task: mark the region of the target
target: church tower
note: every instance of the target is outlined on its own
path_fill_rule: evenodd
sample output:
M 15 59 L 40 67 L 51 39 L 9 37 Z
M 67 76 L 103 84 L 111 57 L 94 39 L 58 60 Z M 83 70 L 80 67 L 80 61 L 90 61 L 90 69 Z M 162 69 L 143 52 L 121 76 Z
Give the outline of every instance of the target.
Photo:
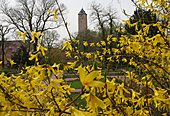
M 83 7 L 80 12 L 78 14 L 78 33 L 81 34 L 85 33 L 87 30 L 87 15 L 84 10 Z

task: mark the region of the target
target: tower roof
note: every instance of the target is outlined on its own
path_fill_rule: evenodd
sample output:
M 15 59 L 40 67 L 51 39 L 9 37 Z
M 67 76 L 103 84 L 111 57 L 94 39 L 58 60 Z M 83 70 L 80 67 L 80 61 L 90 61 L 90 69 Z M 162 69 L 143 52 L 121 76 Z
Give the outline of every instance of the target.
M 83 8 L 82 8 L 80 12 L 79 11 L 78 15 L 85 15 L 83 14 L 87 15 Z

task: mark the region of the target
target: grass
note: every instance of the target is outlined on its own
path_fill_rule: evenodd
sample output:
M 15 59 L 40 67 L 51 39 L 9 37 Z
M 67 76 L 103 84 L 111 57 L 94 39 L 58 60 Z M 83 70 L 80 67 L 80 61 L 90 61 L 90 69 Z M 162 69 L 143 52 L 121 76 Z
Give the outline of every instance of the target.
M 86 103 L 85 99 L 81 99 L 81 97 L 79 97 L 75 102 L 76 106 L 79 108 L 85 108 L 86 104 Z M 70 83 L 72 88 L 79 89 L 82 87 L 82 82 L 81 84 L 80 80 L 76 80 L 68 82 Z M 73 100 L 80 94 L 78 93 L 72 93 L 71 96 L 71 97 Z
M 73 80 L 75 81 L 70 81 L 71 85 L 72 88 L 79 89 L 82 87 L 82 83 L 78 80 Z

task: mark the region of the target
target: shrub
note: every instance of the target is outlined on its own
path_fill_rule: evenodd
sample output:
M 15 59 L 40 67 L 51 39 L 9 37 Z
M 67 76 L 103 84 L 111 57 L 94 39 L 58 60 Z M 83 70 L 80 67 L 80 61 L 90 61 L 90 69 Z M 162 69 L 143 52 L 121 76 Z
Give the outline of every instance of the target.
M 70 41 L 66 41 L 63 48 L 68 56 L 74 59 L 72 62 L 67 62 L 67 64 L 63 64 L 61 69 L 61 64 L 56 64 L 52 66 L 48 64 L 39 65 L 38 58 L 41 53 L 44 57 L 46 49 L 38 43 L 37 49 L 36 53 L 30 55 L 29 60 L 35 60 L 35 65 L 26 67 L 24 72 L 6 77 L 3 72 L 0 76 L 0 105 L 1 115 L 47 115 L 68 116 L 66 115 L 81 116 L 114 115 L 118 116 L 122 115 L 129 116 L 133 115 L 136 116 L 164 115 L 168 115 L 170 108 L 170 90 L 169 86 L 170 68 L 169 56 L 170 52 L 169 45 L 170 37 L 163 32 L 170 27 L 168 12 L 165 12 L 168 8 L 167 4 L 170 4 L 166 1 L 152 1 L 152 4 L 147 6 L 149 8 L 163 19 L 169 22 L 163 25 L 159 22 L 152 25 L 158 27 L 161 34 L 158 34 L 150 38 L 145 36 L 150 25 L 142 24 L 143 28 L 139 30 L 138 35 L 126 36 L 128 35 L 123 35 L 118 39 L 114 37 L 110 37 L 104 42 L 108 44 L 111 42 L 119 41 L 119 48 L 109 48 L 101 42 L 96 44 L 96 46 L 101 47 L 102 51 L 88 52 L 78 51 L 74 46 L 74 42 L 78 42 L 71 39 Z M 63 79 L 63 73 L 71 69 L 74 74 L 70 75 L 74 77 L 78 76 L 82 85 L 80 93 L 75 96 L 73 94 L 74 89 Z M 117 76 L 109 75 L 111 63 L 115 60 L 119 62 L 123 61 L 134 67 L 129 70 L 127 69 L 122 71 L 124 75 L 118 78 Z M 81 107 L 76 102 L 81 98 L 86 101 L 85 106 Z M 94 64 L 88 64 L 81 59 L 86 57 L 86 60 L 94 61 Z M 142 5 L 146 5 L 145 0 L 141 0 L 137 4 L 141 3 Z M 127 60 L 127 55 L 132 57 Z M 163 8 L 164 13 L 160 12 Z M 109 53 L 113 51 L 114 55 Z M 152 6 L 156 4 L 156 8 Z M 33 32 L 37 34 L 41 32 Z M 40 39 L 36 36 L 38 41 Z

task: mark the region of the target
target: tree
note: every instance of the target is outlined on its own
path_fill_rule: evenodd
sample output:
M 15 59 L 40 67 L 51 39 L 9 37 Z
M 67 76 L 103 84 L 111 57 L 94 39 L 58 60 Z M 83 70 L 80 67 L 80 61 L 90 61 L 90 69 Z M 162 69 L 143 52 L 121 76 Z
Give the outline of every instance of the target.
M 46 31 L 43 36 L 42 39 L 42 43 L 45 47 L 49 49 L 49 48 L 53 48 L 57 46 L 58 38 L 59 38 L 59 34 L 54 30 L 55 31 Z
M 56 0 L 38 0 L 40 1 L 32 0 L 17 0 L 16 5 L 16 7 L 8 7 L 6 3 L 1 4 L 1 10 L 2 12 L 6 17 L 2 20 L 12 25 L 17 31 L 24 33 L 27 32 L 26 36 L 30 41 L 32 38 L 32 32 L 40 32 L 42 33 L 48 30 L 52 30 L 57 28 L 62 25 L 61 24 L 60 20 L 55 21 L 54 19 L 53 21 L 53 17 L 58 18 L 55 16 L 59 16 L 57 11 L 55 7 L 56 6 L 55 1 Z M 37 42 L 37 38 L 35 38 L 33 50 L 36 51 Z M 62 11 L 66 10 L 64 5 L 60 5 L 62 6 Z M 41 36 L 40 34 L 39 36 Z M 52 11 L 49 11 L 50 10 Z M 30 48 L 30 45 L 29 46 Z
M 157 18 L 156 14 L 155 14 L 149 9 L 150 10 L 145 10 L 139 7 L 138 7 L 134 13 L 130 18 L 130 23 L 129 21 L 126 25 L 125 23 L 125 28 L 128 34 L 129 33 L 135 35 L 137 34 L 138 30 L 140 30 L 145 27 L 142 27 L 142 24 L 150 25 L 148 24 L 154 24 L 158 22 L 158 18 Z M 148 34 L 145 36 L 149 36 L 151 37 L 159 33 L 158 31 L 160 30 L 156 27 L 155 26 L 151 26 L 148 31 Z M 133 24 L 138 23 L 135 25 Z
M 106 8 L 108 9 L 105 10 L 105 15 L 107 18 L 108 25 L 109 29 L 109 33 L 110 35 L 115 34 L 115 29 L 116 29 L 118 25 L 116 23 L 117 16 L 115 15 L 117 14 L 116 10 L 112 10 L 114 9 L 110 6 Z
M 90 7 L 91 12 L 90 17 L 93 23 L 94 22 L 95 22 L 97 26 L 98 28 L 99 26 L 99 32 L 101 32 L 101 36 L 102 40 L 105 40 L 108 34 L 113 34 L 113 30 L 115 26 L 116 22 L 115 24 L 116 21 L 115 20 L 117 19 L 116 15 L 116 11 L 110 6 L 106 9 L 103 8 L 101 4 L 96 4 L 98 3 L 93 2 Z M 107 32 L 107 28 L 108 30 L 110 32 Z
M 102 36 L 101 34 L 103 41 L 105 37 L 106 37 L 104 23 L 105 25 L 106 19 L 104 19 L 104 17 L 103 10 L 104 10 L 101 5 L 102 4 L 96 4 L 94 1 L 91 5 L 91 8 L 90 8 L 92 12 L 91 13 L 90 18 L 91 16 L 92 21 L 96 21 L 98 26 L 99 26 L 99 30 L 101 30 Z
M 54 30 L 52 31 L 46 31 L 43 36 L 42 39 L 42 43 L 40 43 L 48 49 L 46 54 L 46 58 L 44 62 L 51 64 L 51 65 L 55 63 L 60 63 L 64 61 L 64 54 L 59 46 L 60 46 L 58 42 L 59 42 L 58 37 L 59 39 L 59 34 Z
M 101 4 L 98 4 L 94 2 L 91 4 L 90 11 L 91 9 L 91 14 L 90 16 L 92 20 L 93 23 L 94 21 L 99 29 L 98 43 L 102 44 L 100 45 L 102 46 L 106 46 L 106 49 L 109 49 L 114 46 L 115 47 L 117 47 L 118 43 L 116 42 L 107 43 L 108 36 L 118 37 L 119 34 L 118 33 L 116 30 L 116 28 L 118 28 L 120 26 L 118 22 L 117 21 L 117 13 L 115 9 L 113 9 L 113 6 L 109 6 L 105 8 L 103 8 Z M 105 59 L 101 62 L 107 62 L 107 60 L 111 54 L 112 56 L 113 54 L 112 50 L 109 54 L 105 54 L 105 56 L 103 56 L 103 59 Z M 107 67 L 108 64 L 106 63 L 102 63 L 103 65 L 103 67 Z M 99 47 L 98 49 L 103 49 Z
M 0 25 L 0 34 L 1 38 L 0 36 L 1 40 L 1 52 L 2 50 L 1 55 L 2 59 L 1 57 L 2 61 L 2 68 L 4 68 L 5 64 L 5 49 L 4 42 L 5 42 L 7 38 L 5 37 L 9 32 L 12 28 L 11 29 L 8 25 L 2 26 L 4 25 Z
M 12 60 L 17 64 L 14 64 L 15 69 L 16 68 L 18 68 L 19 71 L 23 69 L 21 68 L 27 67 L 25 66 L 30 66 L 34 64 L 34 61 L 30 61 L 29 58 L 30 56 L 28 51 L 28 47 L 24 45 L 21 45 L 15 52 L 12 56 L 12 58 L 11 56 Z

